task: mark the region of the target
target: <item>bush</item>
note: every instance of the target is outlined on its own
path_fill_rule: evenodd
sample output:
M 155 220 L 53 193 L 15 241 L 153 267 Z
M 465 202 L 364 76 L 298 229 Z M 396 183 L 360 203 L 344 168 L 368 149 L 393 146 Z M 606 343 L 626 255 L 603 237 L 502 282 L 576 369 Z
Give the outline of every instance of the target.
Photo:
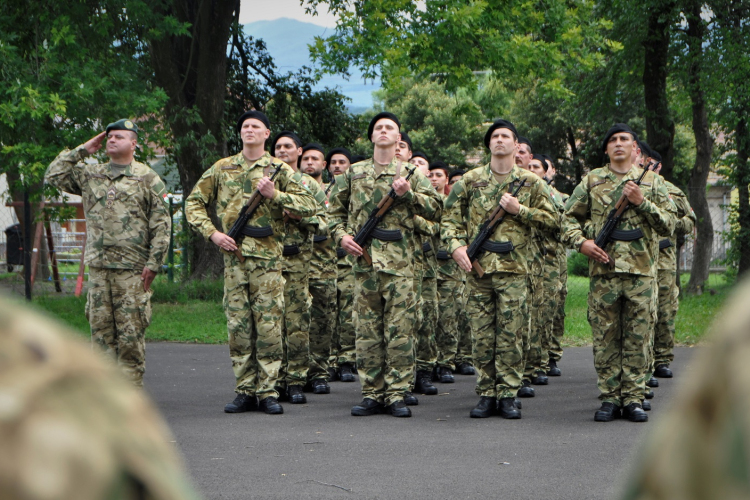
M 589 259 L 584 255 L 578 252 L 572 252 L 568 258 L 568 271 L 569 275 L 588 277 L 589 273 Z

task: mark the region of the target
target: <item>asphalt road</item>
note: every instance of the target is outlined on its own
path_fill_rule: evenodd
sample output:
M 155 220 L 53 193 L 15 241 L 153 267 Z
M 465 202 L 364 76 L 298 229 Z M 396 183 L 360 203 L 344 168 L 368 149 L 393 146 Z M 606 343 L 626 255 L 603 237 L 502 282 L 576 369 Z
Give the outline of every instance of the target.
M 261 498 L 265 499 L 350 498 L 444 499 L 453 498 L 564 499 L 610 499 L 618 490 L 646 432 L 661 415 L 679 383 L 679 375 L 687 373 L 693 349 L 676 348 L 675 379 L 660 381 L 648 423 L 637 424 L 622 420 L 609 423 L 593 422 L 594 411 L 599 407 L 591 347 L 568 348 L 561 363 L 562 377 L 551 378 L 549 386 L 536 387 L 536 398 L 523 400 L 522 420 L 509 421 L 501 418 L 469 419 L 469 412 L 479 399 L 474 392 L 474 377 L 456 376 L 456 384 L 439 384 L 438 396 L 421 396 L 410 420 L 385 415 L 351 417 L 349 408 L 361 400 L 359 383 L 333 382 L 331 395 L 308 395 L 307 405 L 283 404 L 285 413 L 277 417 L 261 413 L 225 414 L 222 406 L 234 398 L 234 382 L 227 346 L 191 345 L 158 343 L 147 346 L 146 387 L 170 425 L 199 491 L 208 499 Z

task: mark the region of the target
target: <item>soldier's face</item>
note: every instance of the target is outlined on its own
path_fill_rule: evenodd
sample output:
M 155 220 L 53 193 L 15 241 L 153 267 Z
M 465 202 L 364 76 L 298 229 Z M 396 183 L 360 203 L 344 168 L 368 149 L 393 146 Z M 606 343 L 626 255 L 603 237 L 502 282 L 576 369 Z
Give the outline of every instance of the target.
M 277 140 L 275 147 L 274 156 L 288 164 L 293 168 L 297 169 L 297 161 L 302 152 L 302 148 L 297 146 L 294 140 L 289 137 L 282 137 Z
M 510 155 L 515 155 L 517 148 L 516 140 L 512 131 L 506 128 L 501 128 L 493 131 L 489 142 L 491 154 L 494 156 L 504 157 Z
M 339 175 L 344 173 L 351 165 L 351 164 L 345 155 L 341 154 L 334 154 L 331 158 L 330 164 L 328 167 L 331 174 L 335 175 Z
M 528 145 L 524 143 L 519 143 L 515 156 L 515 164 L 522 168 L 527 169 L 532 157 L 531 151 Z
M 112 130 L 107 134 L 106 151 L 107 155 L 117 157 L 131 155 L 135 150 L 137 142 L 137 136 L 134 132 L 125 130 Z
M 387 118 L 382 118 L 377 121 L 373 129 L 373 133 L 371 139 L 376 146 L 387 147 L 394 145 L 399 141 L 400 137 L 399 129 L 397 125 L 394 121 Z
M 619 132 L 612 135 L 609 139 L 607 146 L 607 153 L 611 161 L 621 162 L 630 160 L 633 150 L 637 147 L 631 134 L 626 132 Z
M 449 182 L 448 184 L 450 188 L 451 187 L 454 186 L 462 177 L 462 175 L 457 175 L 453 177 L 452 177 Z
M 429 178 L 432 185 L 438 193 L 443 193 L 448 179 L 445 171 L 441 169 L 437 169 L 429 172 Z
M 270 131 L 263 122 L 254 118 L 249 118 L 243 122 L 240 132 L 241 139 L 243 143 L 243 146 L 254 146 L 263 145 L 270 135 Z
M 545 179 L 545 171 L 541 161 L 532 158 L 528 165 L 528 170 L 537 175 L 541 178 Z
M 407 162 L 411 159 L 413 153 L 409 147 L 408 143 L 404 141 L 399 140 L 396 144 L 396 157 L 401 160 Z
M 301 165 L 301 170 L 305 173 L 316 179 L 320 178 L 326 165 L 323 154 L 319 151 L 315 150 L 306 151 L 302 156 Z
M 427 175 L 429 174 L 429 165 L 427 161 L 423 158 L 420 155 L 419 157 L 415 157 L 410 160 L 410 163 L 414 165 L 419 168 L 419 170 L 423 173 L 427 172 L 426 176 Z

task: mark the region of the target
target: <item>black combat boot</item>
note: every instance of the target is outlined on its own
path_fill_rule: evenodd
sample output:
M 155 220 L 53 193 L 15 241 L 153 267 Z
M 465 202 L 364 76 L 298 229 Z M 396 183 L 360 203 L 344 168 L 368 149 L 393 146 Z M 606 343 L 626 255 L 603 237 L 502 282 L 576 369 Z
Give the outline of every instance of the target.
M 470 415 L 471 418 L 487 418 L 491 416 L 496 414 L 497 403 L 497 399 L 493 397 L 481 396 L 479 401 L 477 405 L 471 410 Z
M 457 368 L 456 372 L 461 375 L 475 375 L 475 370 L 473 366 L 469 363 L 465 362 L 462 362 L 457 365 Z
M 354 382 L 355 378 L 352 365 L 348 363 L 341 364 L 339 376 L 342 382 Z
M 515 399 L 515 405 L 517 409 L 521 410 L 522 408 L 522 402 L 517 396 Z
M 610 422 L 616 419 L 620 418 L 621 413 L 620 408 L 616 405 L 609 402 L 605 402 L 601 405 L 600 409 L 595 412 L 595 421 L 600 422 Z
M 561 371 L 557 365 L 556 360 L 552 359 L 550 359 L 548 364 L 549 366 L 547 373 L 548 376 L 561 376 Z
M 381 413 L 385 411 L 383 404 L 380 403 L 370 398 L 364 398 L 362 402 L 352 407 L 351 412 L 351 416 L 369 416 Z
M 339 372 L 337 368 L 332 366 L 327 369 L 328 377 L 331 382 L 339 380 Z
M 669 365 L 661 364 L 656 367 L 654 372 L 654 376 L 658 378 L 673 378 L 673 373 L 669 367 Z
M 439 379 L 440 383 L 454 383 L 455 379 L 453 373 L 451 369 L 447 367 L 437 367 Z
M 408 407 L 403 400 L 400 400 L 395 402 L 390 405 L 386 406 L 386 413 L 396 417 L 407 418 L 412 416 L 411 410 Z
M 419 403 L 417 397 L 411 392 L 405 392 L 404 397 L 404 401 L 407 406 L 417 406 Z
M 655 395 L 654 391 L 650 389 L 645 393 L 645 398 L 648 399 L 653 399 Z
M 649 411 L 652 409 L 650 400 L 645 399 L 643 400 L 642 401 L 642 409 L 645 411 Z
M 292 404 L 302 404 L 306 403 L 306 396 L 304 395 L 302 386 L 298 385 L 290 385 L 287 391 L 288 401 Z
M 548 385 L 548 379 L 547 375 L 543 372 L 538 372 L 533 375 L 531 379 L 531 383 L 534 385 Z
M 233 402 L 226 404 L 224 408 L 224 412 L 229 413 L 239 413 L 258 410 L 258 404 L 257 397 L 239 393 L 236 397 Z
M 260 401 L 259 408 L 267 414 L 283 414 L 283 408 L 278 402 L 277 398 L 270 396 Z
M 652 376 L 646 383 L 647 386 L 653 388 L 659 387 L 659 383 L 658 379 L 657 379 Z
M 330 387 L 328 383 L 325 379 L 315 379 L 311 382 L 314 395 L 315 394 L 330 394 Z
M 515 398 L 510 397 L 508 398 L 501 398 L 498 403 L 498 413 L 502 418 L 509 419 L 521 419 L 521 413 L 515 405 Z
M 623 418 L 626 418 L 632 422 L 648 422 L 648 414 L 644 411 L 639 403 L 631 403 L 623 408 L 622 414 Z
M 414 391 L 426 395 L 435 395 L 438 393 L 438 389 L 432 384 L 431 377 L 431 372 L 421 370 L 417 372 L 416 378 L 416 382 L 414 387 Z
M 527 380 L 523 380 L 523 384 L 521 388 L 517 391 L 517 396 L 521 398 L 530 398 L 535 396 L 535 390 L 531 387 L 531 383 Z

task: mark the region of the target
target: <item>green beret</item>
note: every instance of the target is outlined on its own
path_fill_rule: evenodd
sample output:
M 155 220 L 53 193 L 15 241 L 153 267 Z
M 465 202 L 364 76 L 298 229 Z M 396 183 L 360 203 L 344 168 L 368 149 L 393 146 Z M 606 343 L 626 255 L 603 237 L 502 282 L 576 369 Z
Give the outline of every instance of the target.
M 112 130 L 126 130 L 134 132 L 138 135 L 138 128 L 136 124 L 132 121 L 128 119 L 121 119 L 107 125 L 105 132 L 108 133 Z

